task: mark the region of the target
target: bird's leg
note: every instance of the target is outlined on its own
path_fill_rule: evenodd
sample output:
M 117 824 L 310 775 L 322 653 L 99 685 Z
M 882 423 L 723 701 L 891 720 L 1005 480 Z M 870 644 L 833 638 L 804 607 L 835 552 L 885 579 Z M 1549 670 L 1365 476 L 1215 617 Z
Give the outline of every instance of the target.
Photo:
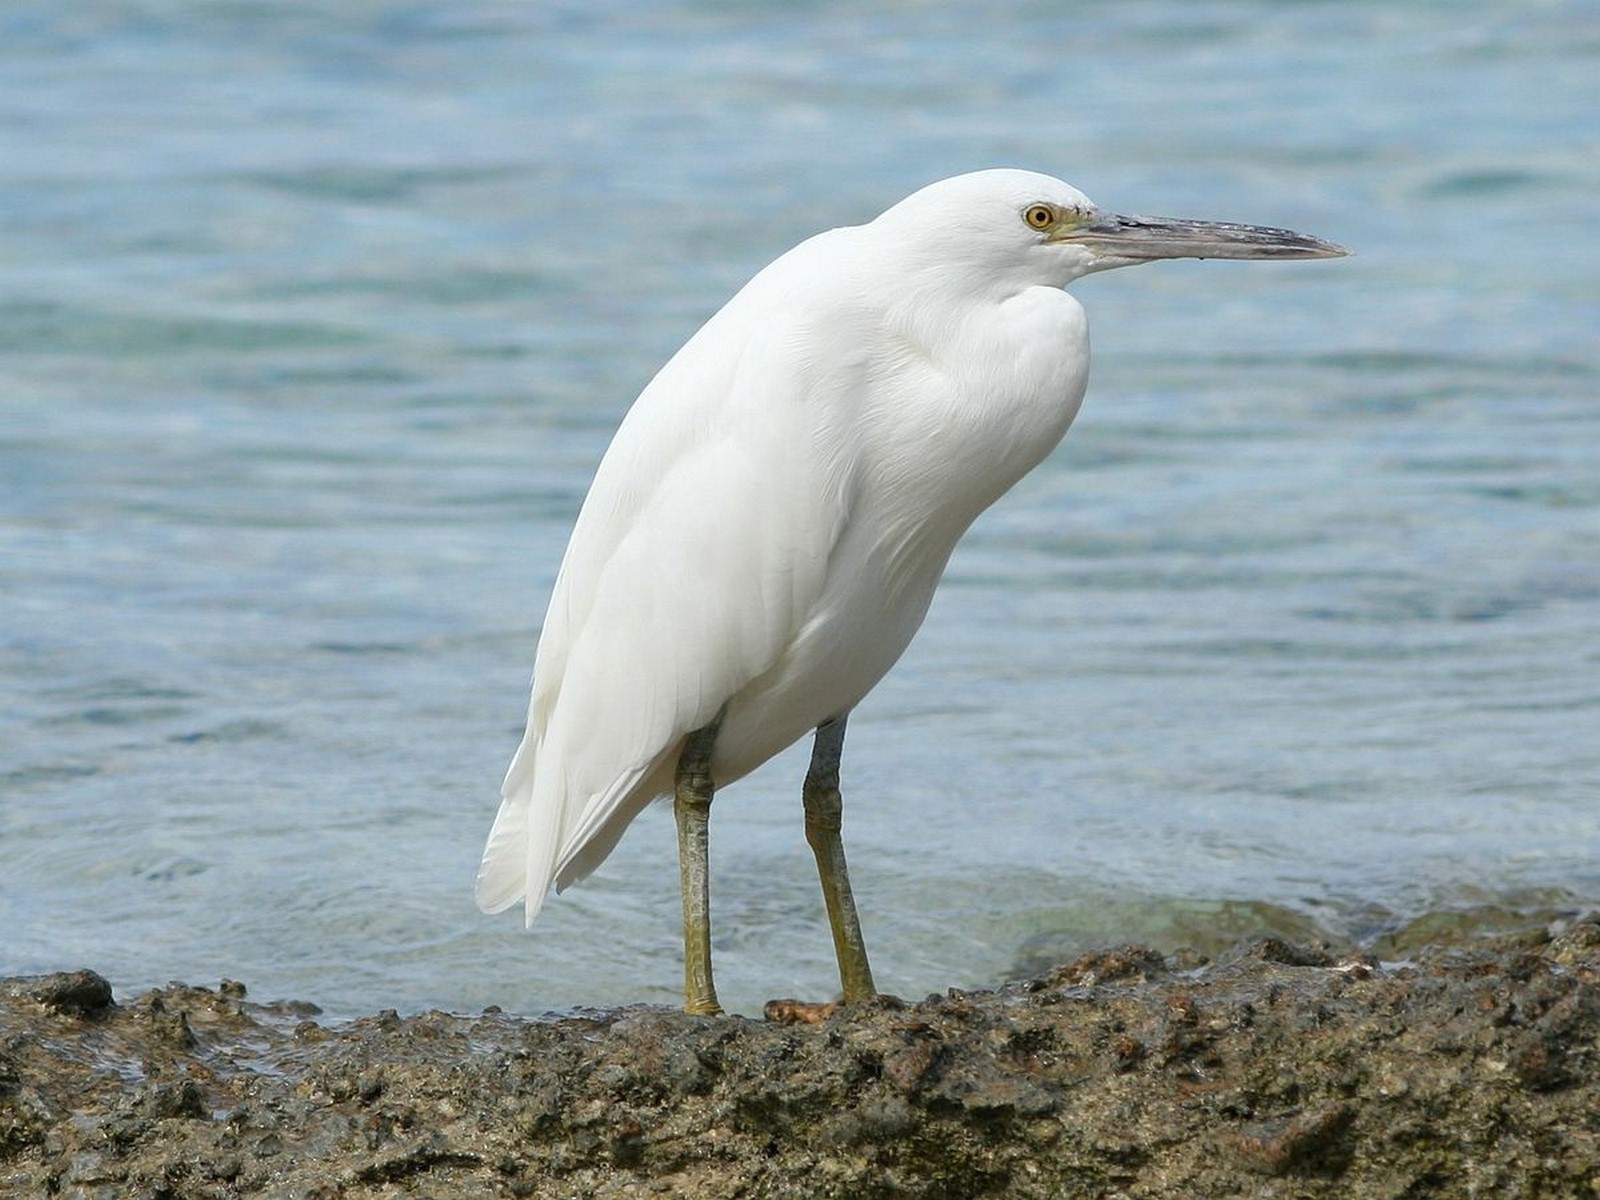
M 685 1009 L 688 1013 L 714 1015 L 722 1012 L 715 990 L 711 961 L 709 900 L 708 823 L 714 787 L 710 769 L 714 743 L 725 712 L 725 706 L 710 723 L 688 734 L 676 766 L 674 806 L 678 836 L 684 941 Z
M 816 730 L 813 752 L 803 789 L 806 838 L 815 855 L 839 967 L 844 1003 L 855 1003 L 877 995 L 849 882 L 841 836 L 842 800 L 839 788 L 839 770 L 848 713 L 822 723 Z

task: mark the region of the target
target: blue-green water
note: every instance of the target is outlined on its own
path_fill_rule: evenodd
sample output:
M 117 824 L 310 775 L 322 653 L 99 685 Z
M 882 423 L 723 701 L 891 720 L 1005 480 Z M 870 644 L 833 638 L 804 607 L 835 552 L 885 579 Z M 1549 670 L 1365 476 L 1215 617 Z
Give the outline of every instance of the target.
M 680 977 L 671 813 L 647 812 L 595 879 L 550 905 L 532 933 L 472 908 L 471 877 L 520 726 L 539 619 L 572 516 L 618 416 L 658 364 L 756 268 L 810 231 L 864 219 L 931 178 L 1002 163 L 1060 174 L 1112 209 L 1291 225 L 1353 246 L 1358 257 L 1323 264 L 1165 264 L 1084 281 L 1098 351 L 1088 404 L 1063 448 L 973 530 L 909 656 L 854 716 L 846 760 L 847 841 L 880 985 L 907 994 L 997 980 L 1027 955 L 1144 936 L 1164 943 L 1259 923 L 1345 939 L 1466 906 L 1600 901 L 1600 13 L 1596 3 L 918 5 L 106 2 L 71 6 L 22 0 L 0 15 L 0 973 L 93 965 L 122 987 L 238 976 L 259 996 L 315 999 L 335 1011 L 673 1001 Z M 803 757 L 792 752 L 719 799 L 712 830 L 718 967 L 725 1000 L 747 1011 L 771 995 L 828 996 L 836 981 L 798 806 Z

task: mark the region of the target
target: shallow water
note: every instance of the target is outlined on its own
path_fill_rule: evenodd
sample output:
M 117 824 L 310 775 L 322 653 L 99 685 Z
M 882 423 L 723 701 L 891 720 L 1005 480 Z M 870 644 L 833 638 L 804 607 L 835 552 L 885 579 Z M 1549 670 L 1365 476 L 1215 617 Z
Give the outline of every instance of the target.
M 173 3 L 7 6 L 0 35 L 0 972 L 93 965 L 121 987 L 237 976 L 262 998 L 304 996 L 335 1011 L 554 1007 L 674 998 L 680 974 L 670 812 L 647 812 L 598 876 L 550 905 L 533 933 L 472 908 L 471 876 L 520 725 L 538 624 L 571 519 L 619 414 L 662 359 L 753 270 L 810 231 L 866 218 L 930 178 L 1005 162 L 1063 174 L 1109 208 L 1288 224 L 1357 248 L 1338 264 L 1167 264 L 1085 280 L 1097 358 L 1087 406 L 1061 450 L 973 529 L 912 652 L 853 718 L 845 771 L 847 842 L 880 985 L 906 994 L 991 981 L 1044 956 L 1107 940 L 1203 941 L 1210 929 L 1369 938 L 1430 912 L 1583 905 L 1600 897 L 1600 283 L 1599 5 L 1176 4 L 1048 6 L 679 6 L 325 3 L 290 7 Z M 732 1006 L 833 988 L 831 954 L 797 808 L 804 753 L 791 752 L 719 800 L 713 836 L 718 978 Z

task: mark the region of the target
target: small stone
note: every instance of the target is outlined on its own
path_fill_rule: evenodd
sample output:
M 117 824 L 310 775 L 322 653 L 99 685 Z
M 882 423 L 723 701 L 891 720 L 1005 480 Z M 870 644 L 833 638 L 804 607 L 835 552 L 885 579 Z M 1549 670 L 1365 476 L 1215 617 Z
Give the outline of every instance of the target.
M 106 979 L 93 971 L 87 969 L 41 976 L 35 981 L 30 991 L 32 998 L 54 1012 L 83 1019 L 93 1019 L 103 1016 L 115 1007 L 111 985 Z

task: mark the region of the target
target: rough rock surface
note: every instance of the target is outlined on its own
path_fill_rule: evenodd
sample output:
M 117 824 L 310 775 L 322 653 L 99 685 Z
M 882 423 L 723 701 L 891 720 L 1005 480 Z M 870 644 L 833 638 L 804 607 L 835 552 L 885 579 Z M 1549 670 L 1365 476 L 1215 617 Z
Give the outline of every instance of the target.
M 330 1029 L 309 1005 L 254 1005 L 236 982 L 215 989 L 171 985 L 118 1005 L 104 979 L 88 971 L 0 982 L 0 1197 L 128 1198 L 335 1197 L 841 1197 L 1555 1197 L 1600 1195 L 1600 924 L 1584 919 L 1522 946 L 1430 951 L 1399 967 L 1265 938 L 1243 944 L 1216 962 L 1199 963 L 1137 947 L 1091 954 L 1022 985 L 842 1011 L 813 1026 L 634 1009 L 542 1020 L 386 1013 Z

